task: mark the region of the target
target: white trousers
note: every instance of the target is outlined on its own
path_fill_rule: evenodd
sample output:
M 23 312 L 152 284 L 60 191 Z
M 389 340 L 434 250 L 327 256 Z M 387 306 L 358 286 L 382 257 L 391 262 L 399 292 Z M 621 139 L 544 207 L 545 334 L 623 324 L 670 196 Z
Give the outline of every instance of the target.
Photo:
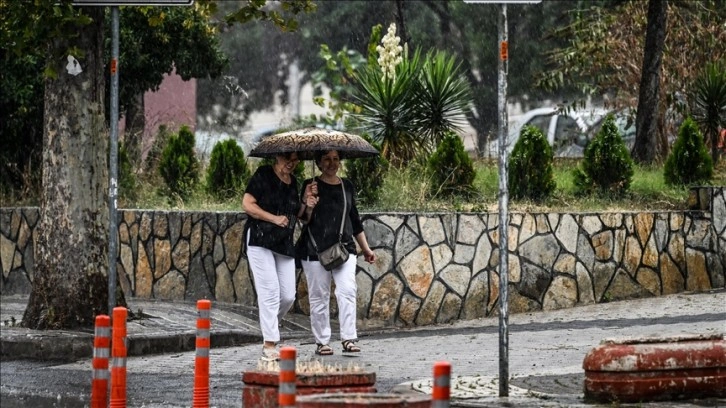
M 335 283 L 335 295 L 338 306 L 339 315 L 340 333 L 341 340 L 357 340 L 356 318 L 357 292 L 356 279 L 355 275 L 357 262 L 357 256 L 349 256 L 348 260 L 342 265 L 332 271 L 326 271 L 318 261 L 302 261 L 302 266 L 305 273 L 309 295 L 311 327 L 317 344 L 329 344 L 331 336 L 330 313 L 330 298 L 331 276 Z
M 249 266 L 253 274 L 255 288 L 257 292 L 260 327 L 264 341 L 278 343 L 280 339 L 279 322 L 291 308 L 294 302 L 296 293 L 295 276 L 295 258 L 278 254 L 268 249 L 257 246 L 248 246 L 247 251 Z

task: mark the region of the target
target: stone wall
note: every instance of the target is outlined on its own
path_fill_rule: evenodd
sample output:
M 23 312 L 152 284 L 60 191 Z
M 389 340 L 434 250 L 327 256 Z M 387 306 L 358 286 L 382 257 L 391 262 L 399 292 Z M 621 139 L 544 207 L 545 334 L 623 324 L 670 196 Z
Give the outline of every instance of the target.
M 610 213 L 511 213 L 508 231 L 510 313 L 566 308 L 578 305 L 724 287 L 726 266 L 726 194 L 723 187 L 696 190 L 698 211 Z M 362 215 L 369 242 L 379 257 L 373 266 L 361 261 L 358 268 L 358 316 L 363 327 L 386 325 L 423 325 L 496 315 L 499 288 L 498 213 L 367 213 Z M 241 256 L 239 244 L 247 215 L 235 212 L 210 213 L 121 210 L 119 216 L 119 253 L 117 269 L 124 293 L 135 297 L 193 301 L 203 298 L 256 306 L 256 297 L 247 261 Z M 38 208 L 0 208 L 0 290 L 3 294 L 29 293 L 33 274 L 33 238 L 38 217 Z M 303 273 L 298 270 L 298 311 L 308 313 L 307 292 Z

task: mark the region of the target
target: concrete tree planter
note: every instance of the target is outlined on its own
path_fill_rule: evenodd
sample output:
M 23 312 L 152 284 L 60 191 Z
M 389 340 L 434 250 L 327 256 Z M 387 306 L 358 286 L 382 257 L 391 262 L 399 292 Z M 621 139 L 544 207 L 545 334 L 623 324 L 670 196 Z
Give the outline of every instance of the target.
M 370 393 L 351 393 L 347 394 L 320 394 L 304 396 L 296 399 L 298 408 L 369 408 L 397 408 L 401 407 L 414 408 L 427 408 L 431 407 L 431 397 L 426 395 L 385 393 L 378 394 Z
M 296 377 L 296 395 L 301 396 L 313 394 L 340 393 L 354 393 L 359 394 L 376 392 L 375 384 L 376 376 L 374 372 L 354 371 L 339 371 L 335 372 L 323 372 L 311 373 L 297 372 Z M 244 408 L 263 407 L 278 407 L 279 371 L 272 371 L 252 370 L 243 372 L 242 380 L 244 384 L 242 394 Z
M 584 390 L 586 400 L 605 402 L 617 401 L 622 402 L 635 402 L 726 397 L 726 341 L 722 334 L 709 336 L 687 336 L 656 339 L 632 339 L 620 341 L 607 340 L 587 353 L 583 363 L 585 374 Z

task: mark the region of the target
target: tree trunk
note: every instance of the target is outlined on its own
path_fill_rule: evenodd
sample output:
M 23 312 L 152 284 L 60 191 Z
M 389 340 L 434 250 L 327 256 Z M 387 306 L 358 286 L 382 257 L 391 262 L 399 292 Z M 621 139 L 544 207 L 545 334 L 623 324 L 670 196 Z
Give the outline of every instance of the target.
M 401 40 L 401 46 L 408 43 L 408 48 L 411 52 L 414 49 L 411 43 L 411 39 L 408 37 L 405 22 L 404 4 L 404 0 L 396 0 L 396 11 L 397 33 Z
M 139 93 L 134 97 L 134 101 L 126 108 L 125 117 L 124 144 L 126 152 L 134 170 L 138 172 L 142 167 L 142 149 L 145 126 L 145 116 L 144 93 Z
M 50 56 L 57 56 L 76 46 L 84 56 L 76 56 L 83 71 L 75 76 L 67 71 L 65 56 L 51 61 L 58 78 L 48 78 L 45 83 L 42 193 L 35 253 L 35 270 L 29 302 L 22 322 L 23 326 L 36 329 L 67 329 L 93 326 L 96 315 L 108 313 L 108 239 L 109 225 L 108 202 L 108 133 L 104 117 L 103 23 L 104 9 L 99 6 L 82 9 L 93 20 L 90 24 L 77 28 L 77 38 L 69 39 L 58 37 L 50 44 Z
M 667 0 L 649 0 L 648 17 L 639 95 L 636 122 L 636 138 L 633 150 L 633 157 L 636 162 L 646 164 L 654 162 L 658 158 L 658 146 L 659 142 L 657 120 L 659 101 L 659 84 L 661 64 L 665 40 L 667 8 Z

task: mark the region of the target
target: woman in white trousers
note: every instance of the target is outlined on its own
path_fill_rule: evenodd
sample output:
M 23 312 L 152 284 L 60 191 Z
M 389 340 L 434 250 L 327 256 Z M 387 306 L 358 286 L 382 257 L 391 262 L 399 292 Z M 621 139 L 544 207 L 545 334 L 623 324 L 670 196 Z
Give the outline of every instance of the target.
M 343 352 L 361 352 L 360 348 L 357 344 L 356 314 L 357 294 L 356 276 L 357 254 L 356 242 L 367 262 L 372 263 L 376 261 L 376 255 L 369 247 L 355 201 L 355 188 L 350 180 L 338 177 L 337 173 L 340 167 L 340 156 L 337 150 L 316 153 L 315 161 L 322 174 L 314 179 L 308 179 L 303 182 L 304 190 L 312 185 L 311 191 L 317 192 L 317 202 L 301 234 L 297 246 L 296 255 L 300 261 L 306 277 L 309 295 L 311 326 L 316 342 L 316 355 L 330 355 L 334 353 L 329 344 L 331 338 L 330 315 L 330 295 L 331 281 L 335 282 L 335 295 L 339 310 L 340 336 Z M 318 252 L 333 245 L 341 241 L 350 254 L 346 262 L 330 271 L 326 270 L 316 257 Z M 344 230 L 341 235 L 341 224 Z
M 262 359 L 268 361 L 279 360 L 279 355 L 276 346 L 280 339 L 279 322 L 292 307 L 295 297 L 295 250 L 293 236 L 296 220 L 309 214 L 317 201 L 310 188 L 304 190 L 302 203 L 298 195 L 298 184 L 293 172 L 299 161 L 296 152 L 284 155 L 278 155 L 274 164 L 259 167 L 248 183 L 242 201 L 243 208 L 249 217 L 245 225 L 243 236 L 249 265 L 252 272 L 258 301 L 260 327 L 263 337 Z

